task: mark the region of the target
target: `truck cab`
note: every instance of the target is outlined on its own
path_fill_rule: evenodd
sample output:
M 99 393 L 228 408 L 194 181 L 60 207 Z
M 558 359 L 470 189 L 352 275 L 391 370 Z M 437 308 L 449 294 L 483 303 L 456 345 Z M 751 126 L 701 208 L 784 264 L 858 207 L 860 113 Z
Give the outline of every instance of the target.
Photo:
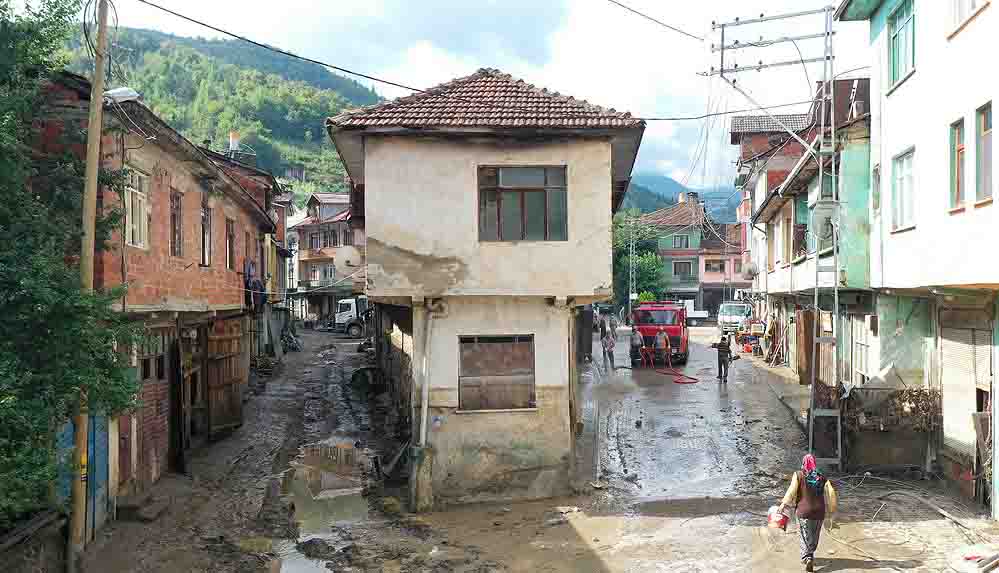
M 718 324 L 719 330 L 723 333 L 736 333 L 747 330 L 752 316 L 752 308 L 749 303 L 734 301 L 728 301 L 722 303 L 719 308 L 718 317 Z
M 334 317 L 334 330 L 338 332 L 343 332 L 353 338 L 360 338 L 364 331 L 364 315 L 367 308 L 367 298 L 364 296 L 352 296 L 354 297 L 344 298 L 337 301 L 336 311 Z
M 689 356 L 689 332 L 687 326 L 686 306 L 679 302 L 644 302 L 632 310 L 632 330 L 630 354 L 633 365 L 641 360 L 641 350 L 643 346 L 654 350 L 656 361 L 666 362 L 667 346 L 657 343 L 657 337 L 663 332 L 668 340 L 669 359 L 672 364 L 685 364 Z

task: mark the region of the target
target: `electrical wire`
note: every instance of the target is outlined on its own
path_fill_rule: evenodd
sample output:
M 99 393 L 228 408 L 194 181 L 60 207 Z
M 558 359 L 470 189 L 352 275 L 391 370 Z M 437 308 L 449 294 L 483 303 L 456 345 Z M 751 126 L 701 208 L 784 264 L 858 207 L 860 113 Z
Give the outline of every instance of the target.
M 671 30 L 700 41 L 704 41 L 703 37 L 695 35 L 673 26 L 659 20 L 641 12 L 621 3 L 616 0 L 608 0 L 609 2 L 635 14 Z
M 189 22 L 267 50 L 292 58 L 314 64 L 343 73 L 387 85 L 419 93 L 427 93 L 431 90 L 418 88 L 395 81 L 360 72 L 319 60 L 295 54 L 282 49 L 262 43 L 185 15 L 155 3 L 148 0 L 135 0 L 141 3 Z M 713 116 L 756 111 L 760 109 L 774 109 L 811 103 L 811 100 L 784 103 L 762 108 L 756 107 L 719 113 L 693 116 L 658 116 L 634 117 L 633 119 L 644 121 L 689 121 L 698 120 Z M 505 109 L 530 113 L 539 113 L 539 109 L 533 109 L 507 105 L 489 104 L 488 107 L 495 109 Z M 456 100 L 483 106 L 483 102 L 452 94 L 436 93 L 437 97 Z M 564 117 L 585 117 L 586 113 L 565 113 Z

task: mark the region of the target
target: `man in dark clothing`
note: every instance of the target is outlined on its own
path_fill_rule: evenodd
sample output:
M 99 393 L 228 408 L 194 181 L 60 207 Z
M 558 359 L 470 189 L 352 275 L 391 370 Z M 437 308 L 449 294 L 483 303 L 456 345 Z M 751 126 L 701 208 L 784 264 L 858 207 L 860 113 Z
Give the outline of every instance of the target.
M 718 374 L 717 379 L 727 382 L 728 370 L 732 355 L 731 338 L 722 333 L 720 341 L 710 345 L 717 350 L 718 368 Z

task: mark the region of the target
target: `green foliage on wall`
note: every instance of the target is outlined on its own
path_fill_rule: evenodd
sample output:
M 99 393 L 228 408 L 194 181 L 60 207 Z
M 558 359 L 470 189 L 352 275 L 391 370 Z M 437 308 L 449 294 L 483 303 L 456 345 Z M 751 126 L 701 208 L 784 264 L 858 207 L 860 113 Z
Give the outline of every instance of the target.
M 81 9 L 77 0 L 39 0 L 23 13 L 14 15 L 10 0 L 0 0 L 0 192 L 0 289 L 0 431 L 0 532 L 38 509 L 51 505 L 52 485 L 60 467 L 53 436 L 76 410 L 81 390 L 87 394 L 90 412 L 115 413 L 133 405 L 137 388 L 122 350 L 139 341 L 140 331 L 112 306 L 124 293 L 120 290 L 90 293 L 81 291 L 78 264 L 82 228 L 83 162 L 71 156 L 30 157 L 28 150 L 34 136 L 32 123 L 40 106 L 41 85 L 63 66 L 58 54 Z M 98 248 L 106 248 L 112 228 L 121 223 L 121 213 L 112 213 L 97 220 L 96 235 Z M 123 173 L 102 173 L 103 183 L 122 190 Z M 81 130 L 67 129 L 67 137 L 85 137 Z

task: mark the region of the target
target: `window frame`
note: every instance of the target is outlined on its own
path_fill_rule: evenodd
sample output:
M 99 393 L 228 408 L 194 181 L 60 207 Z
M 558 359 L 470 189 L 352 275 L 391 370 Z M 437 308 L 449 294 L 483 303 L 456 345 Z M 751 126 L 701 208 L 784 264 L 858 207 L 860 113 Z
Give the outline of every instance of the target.
M 970 4 L 966 13 L 962 13 L 961 7 L 965 0 L 951 0 L 951 7 L 952 27 L 947 39 L 951 39 L 955 36 L 971 21 L 982 11 L 991 4 L 991 0 L 968 0 Z
M 343 230 L 342 245 L 345 246 L 353 246 L 353 230 L 349 226 L 345 226 Z
M 208 267 L 212 265 L 213 251 L 213 209 L 209 206 L 208 195 L 208 191 L 202 192 L 201 219 L 201 257 L 200 266 L 204 267 Z
M 963 118 L 950 124 L 950 184 L 949 209 L 954 210 L 962 208 L 966 199 L 965 195 L 966 187 L 964 183 L 966 172 L 966 132 Z
M 149 249 L 149 237 L 148 233 L 150 214 L 149 192 L 150 176 L 145 172 L 130 165 L 125 165 L 128 171 L 125 187 L 125 225 L 124 230 L 126 244 L 136 248 Z M 137 206 L 142 215 L 136 218 L 135 212 Z
M 992 200 L 994 179 L 992 156 L 992 149 L 994 145 L 993 134 L 992 102 L 990 101 L 977 109 L 975 113 L 976 151 L 976 170 L 975 203 L 982 203 Z M 987 137 L 989 152 L 985 151 Z M 986 128 L 986 118 L 989 122 Z M 984 176 L 987 170 L 988 176 Z
M 915 70 L 915 4 L 914 0 L 901 0 L 887 16 L 888 48 L 888 58 L 889 90 L 893 89 L 907 79 Z M 899 32 L 908 25 L 908 33 L 905 38 L 908 45 L 908 65 L 903 74 L 895 57 L 898 51 L 897 41 L 900 36 Z M 898 26 L 897 21 L 899 14 L 907 4 L 909 8 L 908 17 Z
M 458 393 L 458 413 L 468 413 L 507 411 L 513 412 L 537 410 L 537 367 L 538 361 L 534 334 L 464 334 L 457 337 L 458 347 L 458 367 L 457 371 Z M 475 344 L 487 343 L 492 340 L 497 344 L 508 339 L 507 344 L 530 343 L 530 372 L 521 374 L 502 373 L 480 374 L 474 375 L 466 372 L 463 360 L 463 345 L 468 343 Z M 471 384 L 473 378 L 481 388 L 487 384 L 508 380 L 526 381 L 530 385 L 529 396 L 526 406 L 509 405 L 505 407 L 487 408 L 478 408 L 470 407 L 463 395 Z
M 915 147 L 911 147 L 893 156 L 892 161 L 892 219 L 891 226 L 892 232 L 907 230 L 916 227 L 915 200 L 914 196 L 915 192 L 914 159 L 916 151 Z M 909 169 L 907 175 L 910 184 L 903 198 L 908 204 L 903 206 L 900 200 L 899 180 L 905 181 L 906 175 L 898 172 L 899 167 L 907 158 L 909 162 Z M 904 206 L 908 207 L 908 219 L 902 221 L 899 209 Z
M 692 261 L 687 260 L 685 261 L 672 261 L 672 269 L 674 277 L 686 278 L 690 278 L 694 276 L 693 269 L 694 269 Z M 687 274 L 681 274 L 677 273 L 677 264 L 688 265 L 690 270 Z
M 230 218 L 225 218 L 225 225 L 226 247 L 226 268 L 229 270 L 235 270 L 235 220 Z
M 321 233 L 317 232 L 310 232 L 309 235 L 309 250 L 319 250 L 321 247 Z
M 673 240 L 673 249 L 689 249 L 690 247 L 689 235 L 685 234 L 674 234 L 672 238 Z M 685 239 L 681 242 L 686 246 L 678 246 L 678 239 L 681 238 Z
M 568 165 L 479 165 L 476 172 L 478 214 L 477 218 L 479 243 L 539 242 L 569 242 L 568 185 Z M 545 207 L 543 216 L 544 238 L 528 238 L 528 220 L 527 193 L 543 193 Z M 503 195 L 512 193 L 518 194 L 518 206 L 520 218 L 520 238 L 505 238 L 503 231 L 504 222 L 503 203 Z M 544 183 L 541 187 L 528 185 L 522 186 L 503 186 L 501 170 L 540 169 L 544 171 Z M 489 192 L 495 193 L 496 212 L 494 217 L 496 228 L 494 237 L 486 237 L 485 223 L 487 202 L 483 194 Z M 561 238 L 553 238 L 552 213 L 558 191 L 564 198 Z M 562 185 L 549 183 L 549 170 L 562 170 Z M 495 185 L 486 185 L 484 173 L 488 170 L 495 170 Z
M 174 257 L 183 257 L 183 194 L 175 189 L 170 189 L 170 246 L 169 244 L 170 255 Z
M 726 271 L 726 261 L 722 259 L 710 259 L 712 260 L 705 259 L 705 272 L 720 273 L 724 274 Z M 717 268 L 720 264 L 720 271 L 716 268 L 709 268 L 713 266 Z

